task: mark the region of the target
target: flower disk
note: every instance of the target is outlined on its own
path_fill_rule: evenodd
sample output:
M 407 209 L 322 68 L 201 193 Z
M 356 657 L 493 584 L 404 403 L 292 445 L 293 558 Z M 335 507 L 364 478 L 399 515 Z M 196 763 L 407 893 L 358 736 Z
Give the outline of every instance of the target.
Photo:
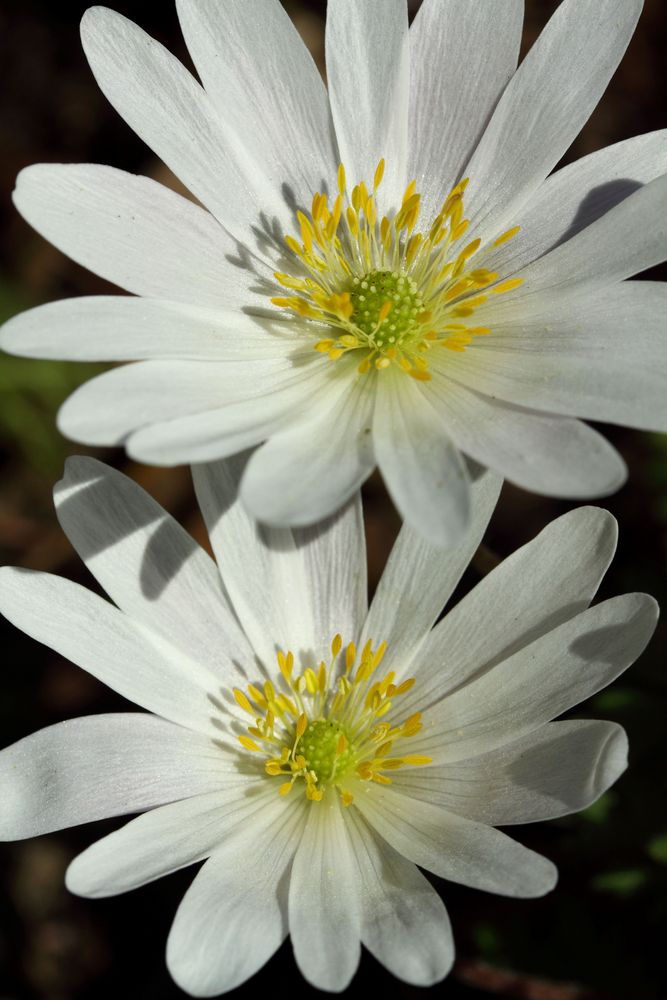
M 277 692 L 271 681 L 264 683 L 263 690 L 248 684 L 248 694 L 236 688 L 234 694 L 237 704 L 255 718 L 255 725 L 247 727 L 249 735 L 237 737 L 244 749 L 267 755 L 265 770 L 269 776 L 287 778 L 278 789 L 282 796 L 289 794 L 297 782 L 302 781 L 305 794 L 310 801 L 321 801 L 330 785 L 337 789 L 345 807 L 353 803 L 355 786 L 360 781 L 371 781 L 385 785 L 392 784 L 386 771 L 431 764 L 432 758 L 421 755 L 390 756 L 394 745 L 417 734 L 422 728 L 420 712 L 414 713 L 401 724 L 392 724 L 378 721 L 391 710 L 394 701 L 413 687 L 415 681 L 412 677 L 396 685 L 394 671 L 389 671 L 382 680 L 372 680 L 386 650 L 385 642 L 373 650 L 370 641 L 363 647 L 356 670 L 357 652 L 354 643 L 348 644 L 343 655 L 343 670 L 337 671 L 337 664 L 342 648 L 342 638 L 338 634 L 332 642 L 330 664 L 320 662 L 318 672 L 308 667 L 301 676 L 293 677 L 294 655 L 278 653 L 278 664 L 287 693 Z
M 336 361 L 349 351 L 359 350 L 363 356 L 357 368 L 361 374 L 397 365 L 418 381 L 430 381 L 426 353 L 435 345 L 461 352 L 477 337 L 491 333 L 490 329 L 466 322 L 491 294 L 504 294 L 522 285 L 521 277 L 499 282 L 500 274 L 479 265 L 487 252 L 515 238 L 520 227 L 506 231 L 481 253 L 482 241 L 478 238 L 461 247 L 460 243 L 471 222 L 464 217 L 464 195 L 469 179 L 464 179 L 451 190 L 427 235 L 417 230 L 421 198 L 413 180 L 405 191 L 400 209 L 393 217 L 378 218 L 376 195 L 384 174 L 384 159 L 377 165 L 371 194 L 363 181 L 354 187 L 348 198 L 344 165 L 338 168 L 338 194 L 330 210 L 327 195 L 318 192 L 313 196 L 311 217 L 298 213 L 302 242 L 289 235 L 285 243 L 300 262 L 304 275 L 274 274 L 283 286 L 302 293 L 292 298 L 274 297 L 272 303 L 292 310 L 302 317 L 328 323 L 337 335 L 319 340 L 314 348 Z

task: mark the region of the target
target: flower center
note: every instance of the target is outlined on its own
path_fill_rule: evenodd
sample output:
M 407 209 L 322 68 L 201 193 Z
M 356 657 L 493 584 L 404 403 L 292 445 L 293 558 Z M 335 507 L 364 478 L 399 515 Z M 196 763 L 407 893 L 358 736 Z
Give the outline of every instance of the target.
M 354 760 L 354 755 L 350 747 L 349 738 L 343 726 L 332 720 L 322 719 L 308 724 L 299 744 L 298 748 L 305 758 L 306 765 L 316 776 L 318 784 L 328 783 L 336 774 L 342 777 Z
M 384 174 L 384 159 L 376 169 L 371 193 L 363 181 L 348 194 L 344 167 L 338 169 L 338 194 L 331 208 L 326 194 L 314 194 L 310 218 L 298 211 L 301 240 L 287 235 L 286 244 L 295 257 L 296 275 L 276 273 L 275 277 L 284 287 L 299 293 L 291 297 L 272 297 L 273 304 L 330 326 L 332 335 L 316 341 L 314 348 L 334 361 L 351 351 L 360 352 L 359 373 L 396 366 L 418 380 L 430 380 L 427 352 L 438 347 L 461 352 L 477 337 L 489 334 L 490 328 L 475 325 L 472 316 L 491 296 L 508 293 L 523 283 L 521 277 L 502 281 L 499 274 L 482 266 L 484 255 L 518 235 L 519 226 L 507 231 L 485 248 L 479 238 L 464 245 L 462 239 L 470 223 L 464 216 L 464 194 L 469 180 L 464 179 L 450 191 L 428 233 L 417 230 L 421 198 L 414 181 L 407 186 L 400 209 L 391 217 L 378 218 L 376 195 Z
M 416 755 L 395 755 L 394 748 L 421 730 L 421 713 L 417 712 L 402 721 L 379 721 L 392 712 L 395 702 L 415 684 L 413 677 L 397 684 L 392 670 L 379 681 L 375 676 L 386 649 L 386 643 L 374 649 L 369 641 L 358 656 L 353 642 L 343 650 L 341 637 L 337 634 L 332 643 L 329 665 L 322 661 L 318 669 L 308 668 L 300 675 L 294 676 L 294 655 L 278 653 L 282 692 L 267 680 L 262 688 L 249 684 L 246 692 L 234 689 L 236 703 L 255 720 L 239 738 L 242 748 L 265 756 L 264 770 L 267 775 L 284 779 L 278 787 L 281 796 L 288 794 L 299 784 L 310 801 L 321 801 L 329 788 L 336 788 L 345 806 L 352 804 L 357 784 L 366 780 L 389 785 L 392 778 L 385 772 L 432 763 L 430 757 Z

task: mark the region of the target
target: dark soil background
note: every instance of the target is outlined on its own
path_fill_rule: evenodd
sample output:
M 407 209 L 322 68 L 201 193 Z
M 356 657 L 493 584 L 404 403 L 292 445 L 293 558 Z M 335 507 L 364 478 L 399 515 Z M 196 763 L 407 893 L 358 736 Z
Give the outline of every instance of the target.
M 515 831 L 523 842 L 553 859 L 561 870 L 560 886 L 549 897 L 536 901 L 513 901 L 439 883 L 452 917 L 459 958 L 455 971 L 432 993 L 454 1000 L 498 996 L 536 1000 L 656 1000 L 667 997 L 664 951 L 667 924 L 666 685 L 663 627 L 640 662 L 613 687 L 577 709 L 576 716 L 615 719 L 627 727 L 631 743 L 631 768 L 610 793 L 582 815 Z M 34 233 L 13 210 L 9 197 L 18 170 L 35 161 L 105 162 L 179 186 L 107 104 L 94 82 L 79 45 L 78 24 L 86 0 L 0 0 L 0 186 L 0 320 L 34 304 L 68 296 L 109 292 L 109 286 L 62 256 Z M 184 996 L 170 980 L 163 963 L 164 944 L 173 913 L 194 872 L 188 870 L 117 899 L 90 902 L 70 896 L 63 886 L 63 872 L 73 855 L 118 824 L 107 823 L 0 847 L 0 1000 L 110 1000 L 115 997 L 168 999 Z M 87 450 L 62 439 L 54 427 L 54 411 L 75 385 L 91 376 L 94 366 L 26 361 L 3 356 L 0 361 L 0 561 L 59 573 L 92 585 L 54 520 L 50 493 L 66 455 Z M 621 523 L 619 553 L 602 588 L 601 597 L 635 589 L 651 592 L 666 606 L 667 438 L 616 428 L 604 429 L 630 465 L 629 485 L 605 502 Z M 72 716 L 133 708 L 72 665 L 18 633 L 3 620 L 2 644 L 6 652 L 0 713 L 0 745 L 6 745 L 38 728 Z M 664 79 L 667 8 L 666 0 L 648 0 L 637 33 L 608 92 L 567 159 L 575 158 L 620 139 L 667 126 Z M 469 588 L 494 555 L 504 557 L 572 505 L 539 498 L 506 486 L 483 551 L 462 584 Z M 136 465 L 119 452 L 95 452 L 139 481 L 206 545 L 186 469 L 162 470 Z M 376 583 L 400 522 L 377 478 L 365 488 L 371 586 Z M 117 0 L 114 5 L 187 60 L 173 5 Z M 240 994 L 286 989 L 294 996 L 315 994 L 298 974 L 288 945 Z M 319 64 L 323 65 L 324 0 L 284 2 Z M 394 980 L 366 954 L 350 993 L 410 997 L 421 992 Z M 529 47 L 557 3 L 552 0 L 527 0 L 525 47 Z M 649 277 L 667 278 L 666 269 L 656 269 Z

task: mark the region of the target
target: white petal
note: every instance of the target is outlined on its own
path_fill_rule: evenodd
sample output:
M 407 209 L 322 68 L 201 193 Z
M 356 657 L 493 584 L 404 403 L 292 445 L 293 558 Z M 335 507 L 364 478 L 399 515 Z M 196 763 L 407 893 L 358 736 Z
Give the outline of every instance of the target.
M 21 356 L 92 361 L 160 359 L 230 362 L 284 357 L 298 350 L 301 338 L 298 323 L 273 321 L 238 310 L 226 309 L 204 309 L 163 300 L 118 296 L 106 297 L 100 296 L 61 300 L 31 309 L 11 319 L 0 331 L 0 348 Z
M 548 302 L 541 314 L 494 325 L 492 334 L 482 345 L 471 347 L 448 363 L 451 378 L 481 393 L 525 407 L 659 431 L 667 431 L 667 338 L 664 333 L 667 308 L 667 284 L 638 281 L 622 283 L 587 295 L 584 302 L 578 297 Z
M 303 796 L 287 810 L 276 795 L 273 806 L 268 803 L 254 817 L 250 828 L 237 829 L 204 865 L 186 894 L 177 912 L 167 943 L 167 966 L 176 983 L 189 994 L 199 997 L 207 997 L 231 990 L 253 975 L 274 953 L 288 934 L 285 880 L 308 804 Z
M 34 733 L 0 752 L 0 793 L 3 805 L 0 815 L 0 838 L 10 840 L 31 837 L 80 824 L 155 807 L 179 798 L 208 793 L 229 779 L 230 761 L 211 739 L 147 714 L 138 712 L 71 719 Z
M 245 0 L 226 0 L 223 10 L 217 0 L 179 0 L 177 6 L 182 29 L 199 76 L 219 116 L 226 135 L 233 136 L 233 149 L 238 145 L 253 171 L 261 172 L 276 193 L 276 201 L 284 200 L 308 208 L 313 194 L 334 178 L 338 162 L 327 92 L 313 60 L 279 0 L 266 0 L 253 6 Z
M 165 412 L 153 423 L 133 433 L 126 443 L 127 453 L 138 460 L 161 465 L 207 462 L 233 455 L 262 442 L 282 428 L 300 419 L 305 399 L 321 391 L 323 379 L 320 359 L 310 348 L 306 354 L 290 360 L 282 378 L 262 377 L 261 370 L 270 371 L 263 361 L 257 369 L 253 364 L 237 365 L 228 362 L 214 369 L 209 365 L 212 392 L 217 392 L 224 405 L 217 404 L 212 408 L 170 418 Z M 191 406 L 197 406 L 195 391 Z
M 490 253 L 483 266 L 503 274 L 519 270 L 575 235 L 600 218 L 639 188 L 667 172 L 667 129 L 627 139 L 587 155 L 557 171 L 546 179 L 517 214 L 513 223 L 521 227 L 519 236 Z
M 304 413 L 299 422 L 272 436 L 249 460 L 241 486 L 241 497 L 251 514 L 260 521 L 270 524 L 290 524 L 302 526 L 316 523 L 340 508 L 364 482 L 372 470 L 374 462 L 370 442 L 373 399 L 372 386 L 364 379 L 347 382 L 348 371 L 342 370 L 337 380 L 324 384 L 311 415 Z
M 18 177 L 13 201 L 21 214 L 40 234 L 75 261 L 109 281 L 133 293 L 214 308 L 240 306 L 265 308 L 274 284 L 264 294 L 251 290 L 270 277 L 270 272 L 248 254 L 239 253 L 238 245 L 206 211 L 155 181 L 101 165 L 40 165 L 25 168 Z
M 428 224 L 439 211 L 450 189 L 461 178 L 463 170 L 474 150 L 499 98 L 517 66 L 523 17 L 523 0 L 495 0 L 492 17 L 486 4 L 472 3 L 467 0 L 423 0 L 410 30 L 410 139 L 407 177 L 417 179 L 417 189 L 422 193 L 421 210 L 423 218 Z
M 193 414 L 208 413 L 245 396 L 253 398 L 281 387 L 289 378 L 293 361 L 285 359 L 249 362 L 216 362 L 165 360 L 140 362 L 108 371 L 84 384 L 71 395 L 59 411 L 58 426 L 66 436 L 92 444 L 122 444 L 132 432 L 149 425 Z M 168 455 L 165 464 L 178 464 Z M 123 402 L 122 408 L 117 404 L 120 397 Z
M 380 963 L 401 980 L 417 986 L 430 986 L 445 977 L 450 970 L 454 959 L 454 949 L 450 923 L 443 903 L 437 893 L 412 862 L 407 861 L 385 842 L 380 840 L 363 820 L 356 809 L 348 809 L 345 814 L 362 884 L 363 920 L 361 934 L 362 942 Z
M 329 93 L 341 160 L 346 169 L 349 182 L 354 185 L 364 180 L 371 189 L 376 167 L 381 159 L 386 159 L 385 177 L 379 190 L 380 204 L 385 209 L 399 206 L 406 182 L 410 67 L 407 8 L 404 0 L 329 0 L 327 11 L 326 38 L 326 58 Z
M 376 647 L 382 640 L 388 643 L 383 663 L 384 669 L 396 671 L 399 677 L 405 675 L 417 657 L 418 651 L 454 590 L 479 545 L 497 501 L 502 481 L 492 473 L 487 472 L 472 483 L 470 524 L 458 543 L 445 554 L 404 524 L 395 543 L 375 593 L 363 632 L 360 645 L 371 639 Z
M 274 214 L 280 213 L 285 222 L 292 217 L 281 192 L 270 184 L 259 164 L 251 160 L 240 139 L 220 118 L 210 98 L 183 65 L 162 46 L 130 21 L 113 11 L 95 6 L 86 12 L 80 25 L 83 47 L 98 84 L 106 97 L 128 124 L 232 235 L 261 254 L 275 256 L 271 226 Z
M 5 567 L 0 572 L 0 611 L 18 628 L 78 665 L 119 693 L 142 707 L 172 721 L 214 736 L 224 736 L 224 727 L 213 699 L 220 698 L 220 681 L 201 664 L 186 655 L 87 589 L 65 579 L 47 574 Z
M 416 532 L 438 548 L 449 549 L 466 529 L 469 516 L 470 490 L 467 470 L 460 454 L 450 441 L 440 417 L 415 383 L 401 373 L 386 372 L 378 386 L 373 421 L 373 443 L 376 459 L 389 493 L 404 521 Z
M 546 633 L 572 618 L 588 607 L 614 554 L 618 534 L 615 520 L 607 511 L 592 507 L 581 507 L 554 520 L 535 538 L 504 560 L 462 599 L 430 633 L 412 665 L 418 673 L 418 684 L 401 704 L 402 710 L 424 708 L 480 675 Z
M 67 461 L 65 477 L 55 489 L 56 511 L 62 527 L 81 558 L 116 605 L 132 619 L 147 626 L 176 647 L 206 666 L 214 676 L 236 681 L 238 672 L 233 662 L 251 663 L 252 652 L 225 597 L 216 565 L 184 529 L 133 481 L 119 472 L 91 458 L 72 458 Z
M 289 892 L 289 924 L 296 961 L 304 977 L 318 989 L 339 992 L 345 989 L 355 972 L 360 958 L 360 939 L 362 916 L 362 895 L 355 856 L 337 796 L 328 794 L 321 803 L 307 809 L 307 820 L 293 863 Z
M 520 408 L 468 389 L 448 379 L 447 385 L 438 389 L 427 383 L 423 390 L 434 405 L 439 409 L 453 440 L 461 450 L 477 461 L 494 469 L 516 485 L 543 495 L 583 499 L 610 494 L 622 485 L 628 473 L 622 459 L 607 441 L 593 429 L 578 421 Z
M 579 0 L 565 0 L 560 5 L 508 85 L 482 138 L 464 173 L 471 178 L 465 202 L 473 221 L 467 240 L 480 232 L 488 235 L 514 225 L 515 216 L 532 193 L 556 165 L 580 131 L 598 102 L 623 55 L 634 30 L 642 5 L 642 0 L 598 0 L 594 3 L 583 3 Z
M 94 844 L 74 859 L 67 870 L 66 883 L 69 890 L 79 895 L 92 898 L 114 896 L 148 883 L 207 857 L 240 827 L 248 829 L 247 823 L 254 824 L 257 813 L 274 804 L 276 793 L 261 774 L 252 778 L 238 774 L 227 776 L 226 782 L 218 782 L 218 789 L 209 793 L 173 802 L 145 813 Z
M 426 750 L 438 765 L 476 756 L 520 739 L 602 689 L 634 662 L 644 649 L 654 630 L 658 614 L 656 601 L 644 594 L 630 594 L 608 600 L 585 611 L 537 639 L 429 709 L 425 717 L 423 734 L 415 738 L 415 752 Z
M 356 637 L 366 612 L 366 565 L 361 504 L 358 495 L 333 517 L 311 529 L 282 529 L 259 527 L 247 513 L 238 498 L 238 484 L 245 465 L 245 456 L 233 460 L 193 467 L 193 476 L 198 499 L 219 564 L 221 574 L 239 620 L 261 659 L 273 671 L 277 648 L 303 656 L 303 666 L 315 666 L 328 655 L 331 642 L 337 631 L 350 640 Z
M 421 867 L 449 880 L 482 890 L 508 896 L 529 898 L 543 895 L 554 887 L 557 876 L 556 869 L 550 861 L 531 851 L 492 827 L 463 818 L 430 803 L 414 799 L 393 788 L 368 787 L 363 794 L 355 797 L 355 802 L 364 817 L 395 850 Z
M 646 184 L 577 235 L 528 266 L 521 273 L 525 283 L 509 296 L 506 302 L 498 301 L 493 304 L 494 321 L 506 321 L 513 315 L 543 311 L 545 297 L 560 298 L 563 294 L 580 295 L 582 306 L 595 291 L 605 288 L 663 262 L 667 257 L 667 218 L 663 210 L 667 197 L 667 173 Z
M 518 741 L 476 758 L 440 767 L 418 768 L 396 774 L 395 785 L 398 790 L 471 819 L 495 826 L 548 820 L 586 808 L 608 789 L 627 767 L 627 738 L 623 729 L 615 723 L 590 720 L 575 720 L 548 724 Z

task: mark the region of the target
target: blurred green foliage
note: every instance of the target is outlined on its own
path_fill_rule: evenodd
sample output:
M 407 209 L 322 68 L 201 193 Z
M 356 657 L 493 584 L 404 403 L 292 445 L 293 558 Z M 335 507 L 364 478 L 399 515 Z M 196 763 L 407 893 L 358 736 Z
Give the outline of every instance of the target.
M 63 462 L 70 449 L 54 423 L 58 408 L 68 395 L 83 382 L 104 369 L 104 366 L 75 362 L 45 361 L 2 355 L 0 363 L 0 438 L 13 443 L 23 460 L 42 475 L 54 477 L 61 471 Z M 8 282 L 0 278 L 0 324 L 33 305 Z

